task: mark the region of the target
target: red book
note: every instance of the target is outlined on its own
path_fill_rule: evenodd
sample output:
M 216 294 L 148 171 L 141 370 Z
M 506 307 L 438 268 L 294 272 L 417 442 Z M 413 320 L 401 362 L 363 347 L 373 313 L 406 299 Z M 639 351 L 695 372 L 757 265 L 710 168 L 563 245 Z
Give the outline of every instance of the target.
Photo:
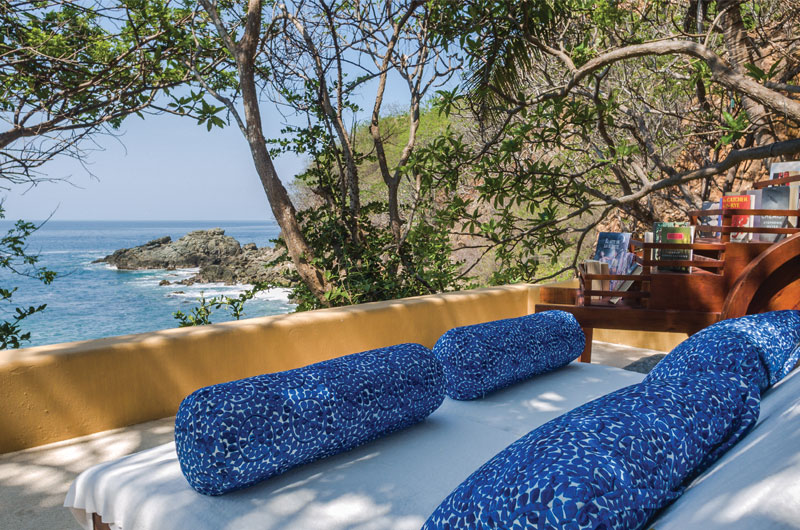
M 753 202 L 754 196 L 745 194 L 743 195 L 727 195 L 722 197 L 720 203 L 721 209 L 753 209 Z M 738 227 L 753 227 L 753 218 L 749 215 L 734 215 L 731 222 L 731 226 Z M 731 241 L 746 241 L 751 239 L 752 234 L 744 232 L 731 233 Z

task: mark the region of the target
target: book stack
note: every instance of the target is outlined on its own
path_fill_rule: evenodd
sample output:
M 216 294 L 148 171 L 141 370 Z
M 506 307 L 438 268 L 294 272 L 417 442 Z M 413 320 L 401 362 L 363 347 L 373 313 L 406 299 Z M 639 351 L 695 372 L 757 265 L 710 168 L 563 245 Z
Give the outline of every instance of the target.
M 583 261 L 578 267 L 583 274 L 606 274 L 629 275 L 641 273 L 641 266 L 635 262 L 635 255 L 629 251 L 631 233 L 601 232 L 598 236 L 593 259 Z M 590 288 L 591 290 L 622 291 L 629 289 L 633 282 L 628 280 L 593 280 Z M 615 304 L 622 298 L 613 296 L 610 301 Z M 599 299 L 599 297 L 593 297 L 593 301 Z
M 582 275 L 589 274 L 596 275 L 609 274 L 609 267 L 608 263 L 603 262 L 596 260 L 584 260 L 579 266 Z M 606 291 L 610 290 L 610 280 L 592 280 L 589 288 L 594 291 Z M 602 299 L 602 297 L 592 297 L 591 301 L 597 301 Z
M 655 222 L 652 232 L 644 232 L 644 243 L 676 244 L 676 248 L 665 247 L 653 250 L 651 254 L 653 260 L 659 261 L 658 271 L 690 273 L 692 267 L 675 262 L 692 262 L 694 258 L 692 248 L 677 248 L 694 243 L 696 234 L 717 233 L 703 228 L 714 226 L 713 216 L 718 216 L 717 225 L 722 225 L 722 215 L 703 215 L 698 213 L 697 226 L 693 226 L 686 222 Z M 582 275 L 624 275 L 629 276 L 641 274 L 643 268 L 636 261 L 636 255 L 629 251 L 631 234 L 626 232 L 599 232 L 593 259 L 585 260 L 577 266 Z M 755 210 L 800 210 L 800 181 L 779 184 L 745 192 L 727 193 L 717 202 L 703 201 L 702 210 L 730 210 L 734 209 Z M 776 215 L 743 215 L 731 215 L 731 225 L 735 227 L 761 227 L 774 228 L 797 227 L 800 223 L 799 218 Z M 628 291 L 635 280 L 615 280 L 593 280 L 585 288 L 594 291 Z M 800 162 L 772 163 L 770 174 L 772 180 L 800 176 Z M 735 232 L 730 234 L 731 241 L 743 242 L 753 240 L 772 243 L 784 238 L 785 234 L 756 234 L 749 232 Z M 607 300 L 615 304 L 621 300 L 622 296 L 610 296 Z M 604 297 L 594 296 L 593 302 Z

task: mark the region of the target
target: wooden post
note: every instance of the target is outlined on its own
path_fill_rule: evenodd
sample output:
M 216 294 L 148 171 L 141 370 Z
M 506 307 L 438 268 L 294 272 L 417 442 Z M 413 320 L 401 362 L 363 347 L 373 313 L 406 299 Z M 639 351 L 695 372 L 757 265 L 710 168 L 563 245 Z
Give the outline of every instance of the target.
M 643 260 L 642 273 L 646 278 L 649 278 L 651 274 L 651 267 L 649 263 L 653 254 L 651 249 L 643 245 L 642 250 L 642 256 Z M 646 292 L 650 292 L 650 280 L 643 280 L 641 284 L 641 291 Z M 648 298 L 639 299 L 638 303 L 641 307 L 648 308 L 650 304 L 649 296 Z
M 731 211 L 727 209 L 723 209 L 722 221 L 721 226 L 730 228 L 732 225 L 732 217 L 733 215 Z M 723 232 L 720 239 L 723 243 L 727 243 L 731 241 L 731 232 Z
M 102 522 L 101 516 L 96 513 L 92 513 L 92 518 L 93 526 L 94 530 L 110 530 L 110 525 L 106 523 Z
M 584 351 L 579 358 L 580 362 L 587 363 L 591 363 L 592 343 L 593 332 L 593 328 L 582 327 L 586 339 Z

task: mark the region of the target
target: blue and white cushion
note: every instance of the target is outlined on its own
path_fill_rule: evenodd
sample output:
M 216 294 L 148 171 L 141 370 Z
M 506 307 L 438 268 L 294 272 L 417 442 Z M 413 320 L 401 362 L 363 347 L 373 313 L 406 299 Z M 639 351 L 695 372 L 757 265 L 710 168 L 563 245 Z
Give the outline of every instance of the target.
M 218 495 L 257 483 L 299 465 L 345 451 L 421 421 L 440 406 L 444 398 L 442 367 L 430 351 L 419 344 L 403 344 L 346 356 L 285 372 L 269 374 L 211 386 L 195 391 L 182 402 L 176 418 L 175 437 L 177 453 L 182 470 L 192 488 L 203 494 Z
M 682 343 L 663 359 L 641 384 L 619 390 L 571 411 L 529 433 L 487 462 L 451 493 L 427 520 L 423 530 L 492 529 L 644 529 L 649 518 L 680 495 L 686 485 L 744 437 L 759 417 L 761 393 L 789 373 L 800 357 L 800 311 L 779 311 L 724 321 L 701 331 Z
M 548 529 L 643 529 L 650 516 L 680 495 L 686 482 L 708 466 L 720 448 L 727 448 L 740 439 L 758 419 L 759 397 L 748 382 L 736 375 L 703 374 L 698 376 L 631 386 L 609 394 L 569 412 L 537 428 L 502 451 L 472 474 L 445 499 L 425 523 L 423 530 Z
M 448 331 L 439 339 L 433 349 L 434 354 L 443 365 L 446 383 L 446 392 L 449 397 L 459 400 L 471 400 L 529 378 L 561 367 L 580 357 L 585 345 L 585 336 L 575 317 L 570 313 L 559 311 L 549 311 L 520 317 L 455 328 Z
M 788 374 L 797 363 L 800 356 L 800 311 L 784 310 L 746 316 L 722 321 L 700 331 L 681 343 L 650 372 L 645 381 L 662 380 L 706 371 L 738 373 L 744 375 L 762 391 L 775 384 Z

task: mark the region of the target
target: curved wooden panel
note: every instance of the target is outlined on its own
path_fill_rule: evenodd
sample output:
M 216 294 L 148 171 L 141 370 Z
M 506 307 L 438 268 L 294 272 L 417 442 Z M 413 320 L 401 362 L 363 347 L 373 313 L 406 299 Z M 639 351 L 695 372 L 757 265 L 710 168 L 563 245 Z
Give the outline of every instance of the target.
M 800 309 L 800 233 L 771 246 L 750 263 L 743 271 L 729 293 L 722 310 L 722 318 L 730 318 L 779 309 Z

